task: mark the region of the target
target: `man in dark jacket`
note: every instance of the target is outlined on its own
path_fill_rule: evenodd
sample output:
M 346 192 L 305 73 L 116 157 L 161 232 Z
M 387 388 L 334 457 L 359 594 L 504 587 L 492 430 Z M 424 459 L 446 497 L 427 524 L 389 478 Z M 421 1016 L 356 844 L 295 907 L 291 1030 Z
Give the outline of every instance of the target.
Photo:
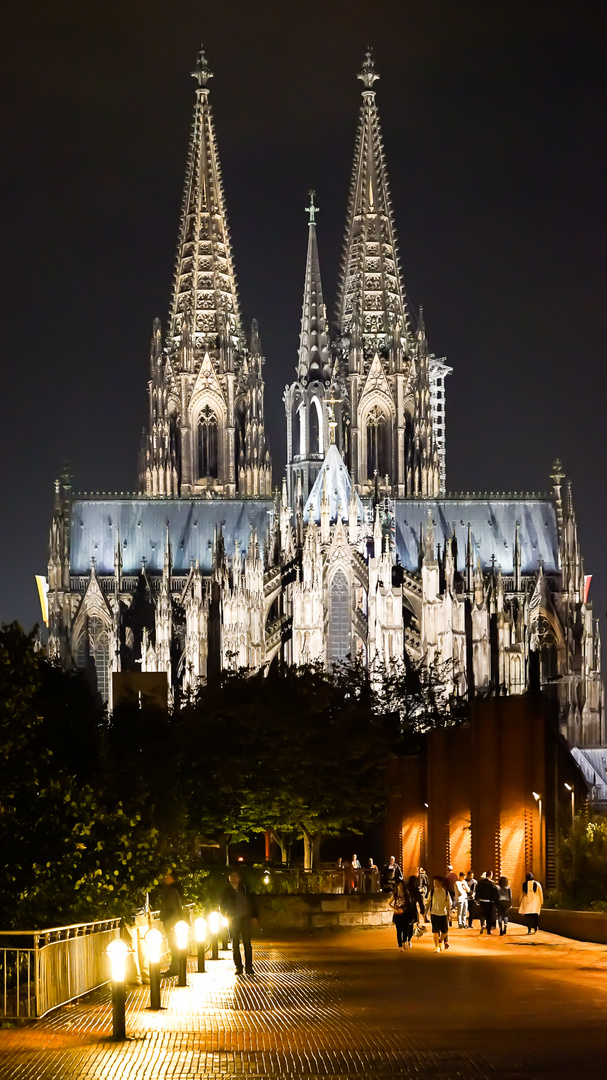
M 175 926 L 183 917 L 183 898 L 182 889 L 176 874 L 171 869 L 164 877 L 161 891 L 160 910 L 160 919 L 163 924 L 164 929 L 172 956 L 170 967 L 162 975 L 167 976 L 178 975 L 178 966 L 177 945 L 175 937 Z
M 237 975 L 243 975 L 243 965 L 240 947 L 240 940 L 242 939 L 244 954 L 244 972 L 249 975 L 254 975 L 252 956 L 251 931 L 252 925 L 258 923 L 258 915 L 257 898 L 247 887 L 244 883 L 240 872 L 234 870 L 229 877 L 229 883 L 221 897 L 220 906 L 221 912 L 229 919 L 231 932 L 234 963 Z
M 394 888 L 403 878 L 402 872 L 400 867 L 396 861 L 395 856 L 390 856 L 389 862 L 383 866 L 381 877 L 381 889 L 385 892 L 392 892 Z
M 488 870 L 479 880 L 476 886 L 475 895 L 475 899 L 479 909 L 480 924 L 481 924 L 480 934 L 482 935 L 485 926 L 488 934 L 492 934 L 492 928 L 495 921 L 495 908 L 498 898 L 497 886 L 493 880 L 493 876 L 492 871 Z

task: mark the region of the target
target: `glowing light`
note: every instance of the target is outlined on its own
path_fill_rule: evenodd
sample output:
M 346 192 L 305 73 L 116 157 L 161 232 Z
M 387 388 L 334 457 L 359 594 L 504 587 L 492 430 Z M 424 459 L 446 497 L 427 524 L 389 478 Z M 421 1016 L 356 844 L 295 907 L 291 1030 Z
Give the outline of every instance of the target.
M 270 877 L 269 873 L 265 873 L 263 879 L 263 881 L 265 885 L 269 885 L 270 883 Z
M 148 956 L 150 963 L 159 963 L 161 955 L 161 948 L 163 937 L 162 933 L 156 928 L 150 928 L 145 935 L 145 940 L 148 951 Z
M 221 918 L 219 912 L 214 911 L 209 914 L 208 919 L 208 924 L 210 931 L 212 935 L 216 935 L 218 933 L 221 923 Z
M 573 790 L 573 788 L 569 783 L 565 782 L 564 785 L 566 789 L 570 792 L 574 791 Z
M 200 917 L 195 920 L 194 927 L 196 939 L 199 942 L 204 942 L 206 939 L 207 928 L 207 924 L 205 918 Z
M 225 916 L 221 916 L 221 924 L 224 928 L 228 926 L 228 918 Z
M 541 799 L 541 795 L 534 791 L 532 793 L 535 800 L 539 802 Z
M 115 938 L 109 942 L 106 951 L 110 961 L 111 971 L 111 978 L 113 982 L 125 982 L 126 962 L 129 949 L 125 941 L 120 938 Z
M 187 948 L 189 935 L 189 926 L 184 920 L 180 920 L 175 926 L 175 932 L 178 949 L 183 950 Z

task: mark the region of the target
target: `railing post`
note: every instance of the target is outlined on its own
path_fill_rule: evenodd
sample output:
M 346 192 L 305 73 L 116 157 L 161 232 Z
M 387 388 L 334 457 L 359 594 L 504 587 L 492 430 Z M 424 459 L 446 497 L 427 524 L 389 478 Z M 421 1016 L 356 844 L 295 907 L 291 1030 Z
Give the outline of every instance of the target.
M 40 993 L 40 963 L 41 955 L 39 947 L 39 933 L 34 934 L 34 1014 L 37 1019 L 40 1015 L 40 1001 L 39 997 Z

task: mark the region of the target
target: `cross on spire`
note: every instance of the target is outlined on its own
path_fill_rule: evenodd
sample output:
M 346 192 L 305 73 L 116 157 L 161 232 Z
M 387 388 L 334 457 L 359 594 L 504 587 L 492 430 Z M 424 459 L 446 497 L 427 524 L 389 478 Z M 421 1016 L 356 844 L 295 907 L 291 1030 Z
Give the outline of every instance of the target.
M 198 55 L 195 67 L 191 74 L 194 79 L 198 82 L 200 88 L 206 88 L 208 81 L 214 76 L 209 66 L 202 46 Z
M 315 214 L 319 212 L 319 207 L 314 204 L 315 189 L 309 190 L 310 205 L 305 208 L 306 211 L 309 215 L 309 224 L 315 224 Z
M 371 90 L 375 81 L 380 78 L 379 74 L 375 71 L 375 67 L 371 48 L 370 45 L 367 49 L 361 71 L 357 76 L 363 83 L 365 90 Z
M 561 481 L 565 478 L 565 473 L 561 462 L 558 458 L 554 461 L 553 468 L 551 475 L 551 478 L 556 485 L 560 485 Z

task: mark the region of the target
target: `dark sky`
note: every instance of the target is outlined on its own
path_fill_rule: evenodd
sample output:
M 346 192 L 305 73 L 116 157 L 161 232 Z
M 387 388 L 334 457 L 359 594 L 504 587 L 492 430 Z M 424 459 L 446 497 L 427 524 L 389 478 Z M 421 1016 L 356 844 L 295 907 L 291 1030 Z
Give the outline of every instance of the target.
M 133 489 L 141 427 L 145 418 L 149 339 L 153 317 L 167 314 L 194 88 L 189 73 L 202 40 L 213 70 L 212 95 L 244 318 L 258 317 L 265 354 L 268 425 L 274 457 L 274 483 L 281 480 L 285 449 L 282 391 L 295 369 L 305 257 L 307 191 L 315 186 L 320 210 L 318 230 L 325 297 L 332 312 L 360 96 L 356 74 L 369 41 L 381 76 L 377 89 L 406 287 L 412 307 L 423 303 L 431 348 L 455 368 L 447 383 L 447 485 L 450 490 L 545 490 L 552 460 L 560 455 L 570 476 L 596 613 L 607 605 L 605 471 L 606 467 L 607 245 L 607 52 L 602 3 L 369 0 L 196 2 L 192 0 L 127 0 L 96 3 L 45 2 L 16 5 L 3 18 L 0 265 L 3 332 L 2 514 L 0 618 L 30 625 L 39 617 L 33 574 L 45 571 L 53 482 L 64 459 L 72 461 L 80 491 Z

